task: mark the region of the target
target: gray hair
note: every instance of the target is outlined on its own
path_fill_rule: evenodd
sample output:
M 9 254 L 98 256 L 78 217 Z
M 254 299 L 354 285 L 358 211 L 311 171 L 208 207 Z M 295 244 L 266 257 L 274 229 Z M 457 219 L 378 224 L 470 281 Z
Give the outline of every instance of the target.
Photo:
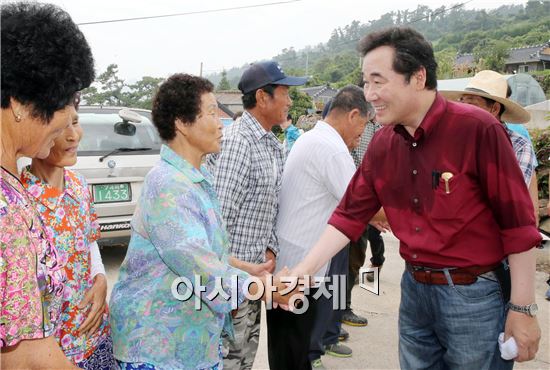
M 358 109 L 363 116 L 370 116 L 374 115 L 374 108 L 370 103 L 366 101 L 363 90 L 355 85 L 347 85 L 339 90 L 336 95 L 332 99 L 327 115 L 331 113 L 332 111 L 337 110 L 344 113 L 352 111 L 354 109 Z

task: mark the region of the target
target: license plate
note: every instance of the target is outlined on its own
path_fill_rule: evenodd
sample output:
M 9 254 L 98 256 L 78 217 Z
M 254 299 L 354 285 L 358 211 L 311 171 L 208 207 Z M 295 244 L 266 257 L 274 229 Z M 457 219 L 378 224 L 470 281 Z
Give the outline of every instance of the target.
M 99 184 L 93 185 L 94 202 L 97 203 L 124 202 L 130 201 L 131 199 L 130 188 L 129 183 L 115 183 L 111 184 Z

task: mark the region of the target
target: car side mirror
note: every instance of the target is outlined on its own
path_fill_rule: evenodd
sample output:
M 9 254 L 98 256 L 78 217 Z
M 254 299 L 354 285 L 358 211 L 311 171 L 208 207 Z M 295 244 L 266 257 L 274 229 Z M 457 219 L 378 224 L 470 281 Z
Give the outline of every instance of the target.
M 138 123 L 142 121 L 142 117 L 138 114 L 128 109 L 124 108 L 119 111 L 118 114 L 121 118 L 123 122 L 119 122 L 114 125 L 114 130 L 117 134 L 125 136 L 134 136 L 136 132 L 136 126 L 132 123 Z
M 114 130 L 117 134 L 125 136 L 134 136 L 136 133 L 136 127 L 134 124 L 127 121 L 121 121 L 123 122 L 119 122 L 114 125 Z

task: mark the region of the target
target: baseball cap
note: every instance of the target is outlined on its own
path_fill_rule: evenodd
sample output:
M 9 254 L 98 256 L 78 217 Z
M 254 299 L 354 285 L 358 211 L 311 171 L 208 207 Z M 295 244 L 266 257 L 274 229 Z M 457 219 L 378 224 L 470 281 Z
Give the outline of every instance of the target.
M 297 86 L 305 84 L 307 81 L 307 77 L 298 77 L 286 76 L 284 72 L 278 63 L 274 61 L 269 61 L 265 62 L 253 63 L 242 75 L 238 85 L 239 90 L 244 94 L 246 94 L 257 89 L 271 84 L 289 86 Z

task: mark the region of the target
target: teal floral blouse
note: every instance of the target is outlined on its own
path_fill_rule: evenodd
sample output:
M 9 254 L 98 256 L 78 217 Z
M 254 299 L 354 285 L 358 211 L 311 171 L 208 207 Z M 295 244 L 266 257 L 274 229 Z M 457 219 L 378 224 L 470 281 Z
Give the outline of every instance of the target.
M 243 286 L 249 274 L 228 265 L 229 243 L 210 176 L 204 168 L 199 171 L 164 144 L 160 152 L 161 160 L 146 176 L 140 198 L 132 220 L 132 234 L 126 257 L 121 267 L 119 279 L 114 287 L 111 298 L 111 323 L 115 356 L 119 361 L 148 363 L 160 369 L 198 369 L 211 368 L 221 362 L 219 351 L 220 337 L 224 328 L 232 335 L 230 311 L 244 301 Z M 184 278 L 193 283 L 194 293 L 184 284 L 178 284 L 178 278 Z M 194 281 L 200 278 L 203 292 L 199 292 L 199 286 Z

